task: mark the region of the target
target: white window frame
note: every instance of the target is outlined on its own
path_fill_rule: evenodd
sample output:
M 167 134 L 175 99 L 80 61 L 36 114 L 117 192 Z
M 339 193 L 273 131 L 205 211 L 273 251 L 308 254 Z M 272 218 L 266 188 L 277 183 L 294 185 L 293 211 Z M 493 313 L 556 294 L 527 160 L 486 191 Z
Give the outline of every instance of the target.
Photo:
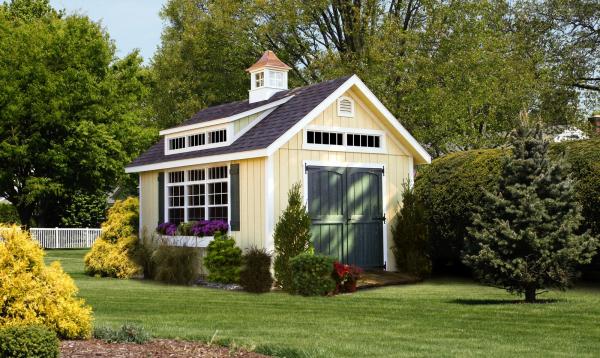
M 253 76 L 252 89 L 261 88 L 265 87 L 267 83 L 267 77 L 265 71 L 258 71 L 254 73 L 253 72 Z M 263 78 L 259 79 L 259 75 L 261 75 L 262 73 L 262 77 Z M 259 86 L 259 80 L 261 84 Z
M 303 131 L 303 144 L 302 148 L 308 150 L 332 151 L 341 152 L 350 152 L 373 153 L 381 154 L 383 153 L 387 153 L 387 145 L 386 141 L 387 137 L 385 132 L 380 130 L 336 127 L 319 126 L 307 126 Z M 343 145 L 314 144 L 308 143 L 308 137 L 307 135 L 308 131 L 314 131 L 338 133 L 343 133 Z M 380 136 L 380 148 L 371 147 L 349 146 L 347 144 L 347 134 L 371 135 Z
M 228 146 L 234 141 L 234 122 L 224 124 L 210 127 L 204 127 L 204 128 L 187 132 L 182 132 L 175 134 L 165 136 L 165 154 L 168 155 L 188 152 L 221 147 Z M 209 143 L 209 132 L 222 130 L 225 129 L 227 138 L 226 142 L 213 143 Z M 205 133 L 205 144 L 191 147 L 189 145 L 189 136 Z M 184 148 L 173 150 L 170 149 L 168 140 L 179 137 L 184 137 L 185 144 Z
M 337 99 L 337 115 L 340 117 L 354 117 L 355 115 L 355 101 L 351 98 L 346 96 L 342 96 Z M 351 109 L 350 113 L 341 110 L 341 102 L 345 100 L 346 100 L 350 102 Z
M 226 163 L 212 163 L 208 165 L 185 167 L 172 169 L 165 172 L 165 188 L 163 193 L 165 206 L 164 207 L 164 214 L 165 222 L 170 222 L 169 213 L 170 206 L 169 199 L 169 188 L 173 186 L 184 186 L 184 222 L 189 222 L 188 217 L 188 209 L 190 208 L 205 207 L 204 220 L 209 220 L 209 207 L 227 207 L 227 222 L 230 226 L 231 214 L 231 185 L 230 162 Z M 214 205 L 209 204 L 208 185 L 211 183 L 227 183 L 227 205 Z M 189 190 L 188 185 L 205 184 L 205 204 L 200 206 L 190 206 L 188 203 Z M 215 167 L 226 167 L 227 178 L 215 179 L 209 179 L 209 169 Z M 205 179 L 198 181 L 190 181 L 188 170 L 204 169 L 205 173 Z M 184 181 L 176 183 L 169 183 L 169 173 L 183 171 L 184 173 Z

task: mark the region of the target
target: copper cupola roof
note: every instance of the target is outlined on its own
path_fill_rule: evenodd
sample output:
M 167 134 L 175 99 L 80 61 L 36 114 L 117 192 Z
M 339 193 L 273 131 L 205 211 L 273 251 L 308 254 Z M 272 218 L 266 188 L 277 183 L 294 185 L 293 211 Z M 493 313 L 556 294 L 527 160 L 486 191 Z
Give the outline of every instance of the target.
M 245 71 L 251 72 L 260 68 L 268 67 L 281 69 L 286 70 L 290 70 L 291 68 L 283 62 L 277 57 L 273 51 L 268 50 L 264 52 L 260 59 L 254 64 Z

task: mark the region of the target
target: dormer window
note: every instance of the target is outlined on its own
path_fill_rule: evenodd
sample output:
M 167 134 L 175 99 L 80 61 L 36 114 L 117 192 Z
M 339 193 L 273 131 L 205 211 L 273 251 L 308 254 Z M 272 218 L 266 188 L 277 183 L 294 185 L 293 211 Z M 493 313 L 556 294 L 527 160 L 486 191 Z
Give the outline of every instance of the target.
M 264 86 L 264 71 L 262 72 L 257 72 L 255 75 L 255 88 L 265 87 Z
M 337 101 L 337 106 L 338 116 L 345 117 L 354 117 L 354 101 L 351 99 L 347 97 L 340 97 Z

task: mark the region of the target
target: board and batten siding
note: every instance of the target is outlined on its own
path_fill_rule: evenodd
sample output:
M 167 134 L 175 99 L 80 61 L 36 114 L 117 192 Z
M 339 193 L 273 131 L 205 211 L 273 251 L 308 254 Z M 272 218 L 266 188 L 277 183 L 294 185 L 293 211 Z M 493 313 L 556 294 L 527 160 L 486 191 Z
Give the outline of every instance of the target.
M 393 243 L 390 224 L 394 219 L 401 201 L 402 185 L 409 180 L 410 169 L 412 165 L 412 157 L 395 141 L 390 138 L 390 133 L 382 123 L 360 100 L 353 92 L 349 91 L 344 95 L 355 100 L 355 117 L 343 117 L 337 116 L 337 102 L 330 106 L 314 119 L 310 124 L 316 126 L 369 129 L 381 130 L 386 132 L 386 153 L 377 154 L 367 153 L 312 150 L 303 149 L 304 136 L 302 131 L 297 134 L 288 142 L 275 152 L 273 157 L 274 169 L 274 182 L 276 183 L 274 211 L 275 219 L 279 217 L 287 205 L 287 193 L 293 184 L 299 182 L 306 186 L 303 165 L 304 161 L 314 161 L 344 163 L 364 163 L 383 164 L 385 168 L 385 179 L 386 187 L 384 201 L 387 224 L 387 270 L 395 270 L 396 266 L 394 256 L 391 250 Z

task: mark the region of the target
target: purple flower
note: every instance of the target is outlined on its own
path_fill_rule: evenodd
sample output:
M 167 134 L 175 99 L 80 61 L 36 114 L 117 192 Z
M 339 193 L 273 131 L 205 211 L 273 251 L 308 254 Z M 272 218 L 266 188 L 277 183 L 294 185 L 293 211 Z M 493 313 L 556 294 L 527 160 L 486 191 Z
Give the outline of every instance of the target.
M 166 223 L 159 224 L 157 228 L 156 229 L 157 232 L 163 235 L 167 235 L 171 236 L 175 235 L 177 230 L 177 226 L 173 223 L 165 222 Z
M 191 231 L 194 235 L 201 237 L 206 236 L 213 236 L 216 232 L 220 232 L 224 233 L 228 231 L 228 225 L 226 221 L 222 220 L 202 220 L 197 222 L 192 226 Z

